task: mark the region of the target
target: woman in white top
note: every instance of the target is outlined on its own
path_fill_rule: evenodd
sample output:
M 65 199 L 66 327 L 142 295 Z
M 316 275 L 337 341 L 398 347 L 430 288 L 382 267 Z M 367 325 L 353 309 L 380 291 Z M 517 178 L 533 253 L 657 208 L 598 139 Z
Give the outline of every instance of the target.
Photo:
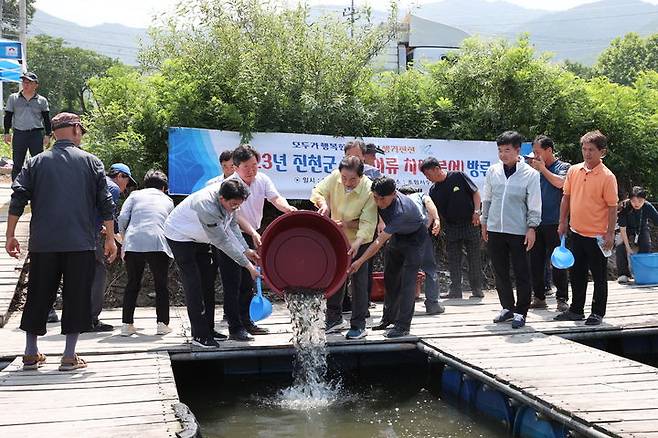
M 124 258 L 128 279 L 124 294 L 121 336 L 130 336 L 136 333 L 133 320 L 137 297 L 140 289 L 144 269 L 147 262 L 153 275 L 156 297 L 157 335 L 164 335 L 171 332 L 169 326 L 169 293 L 167 285 L 170 260 L 173 256 L 164 235 L 164 224 L 169 214 L 174 208 L 173 202 L 166 193 L 168 186 L 167 176 L 159 170 L 150 170 L 144 177 L 144 189 L 133 192 L 124 203 L 118 220 L 120 233 L 123 237 Z

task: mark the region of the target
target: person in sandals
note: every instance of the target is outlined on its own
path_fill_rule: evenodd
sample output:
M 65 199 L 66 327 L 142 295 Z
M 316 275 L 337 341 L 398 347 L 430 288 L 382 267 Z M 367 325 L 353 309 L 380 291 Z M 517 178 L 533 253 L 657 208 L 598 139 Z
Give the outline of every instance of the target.
M 117 250 L 113 235 L 114 225 L 113 218 L 114 204 L 108 189 L 102 162 L 93 155 L 80 149 L 80 144 L 85 131 L 78 116 L 71 113 L 61 113 L 52 118 L 52 127 L 56 141 L 51 149 L 31 158 L 13 181 L 6 236 L 6 252 L 17 259 L 21 249 L 14 233 L 18 221 L 29 201 L 32 213 L 28 249 L 30 256 L 30 271 L 26 300 L 20 327 L 26 334 L 26 346 L 23 358 L 24 369 L 36 369 L 46 361 L 46 357 L 37 348 L 37 337 L 45 335 L 48 315 L 63 277 L 61 331 L 67 338 L 59 371 L 69 371 L 86 367 L 86 362 L 76 355 L 75 349 L 79 334 L 91 325 L 91 289 L 94 273 L 97 212 L 100 212 L 109 235 L 105 241 L 104 254 L 110 263 L 116 256 Z

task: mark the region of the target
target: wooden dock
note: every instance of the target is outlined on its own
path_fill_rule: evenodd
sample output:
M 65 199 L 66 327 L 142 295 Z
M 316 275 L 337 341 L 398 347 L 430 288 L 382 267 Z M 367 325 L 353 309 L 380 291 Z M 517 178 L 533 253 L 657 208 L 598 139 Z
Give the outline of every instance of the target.
M 4 437 L 32 436 L 79 437 L 174 437 L 183 428 L 174 411 L 174 407 L 179 401 L 168 354 L 161 352 L 150 353 L 97 355 L 88 358 L 89 367 L 74 373 L 64 373 L 57 371 L 60 357 L 49 357 L 46 365 L 39 370 L 22 372 L 21 358 L 17 359 L 0 373 L 0 404 L 2 411 L 0 422 L 0 435 Z
M 579 344 L 566 338 L 658 334 L 658 287 L 624 286 L 611 282 L 609 286 L 608 312 L 601 327 L 586 327 L 582 322 L 559 322 L 551 320 L 555 314 L 555 298 L 549 298 L 549 310 L 530 310 L 526 327 L 514 331 L 509 324 L 495 324 L 491 321 L 501 308 L 495 292 L 487 291 L 483 299 L 445 300 L 446 314 L 425 316 L 423 303 L 417 301 L 410 337 L 390 341 L 380 332 L 370 332 L 365 340 L 349 341 L 339 334 L 328 335 L 329 351 L 419 348 L 447 364 L 493 384 L 511 396 L 520 396 L 557 418 L 568 419 L 588 436 L 658 437 L 658 369 Z M 20 368 L 25 336 L 19 327 L 21 312 L 12 313 L 0 331 L 0 359 L 11 363 L 0 375 L 0 437 L 22 436 L 30 432 L 59 436 L 103 437 L 108 436 L 174 436 L 186 427 L 175 409 L 180 406 L 169 360 L 192 360 L 275 354 L 286 355 L 292 352 L 290 318 L 283 304 L 275 303 L 273 315 L 261 324 L 271 332 L 248 343 L 222 342 L 219 349 L 202 349 L 191 346 L 190 324 L 184 307 L 171 308 L 171 335 L 156 336 L 155 308 L 138 308 L 134 316 L 138 334 L 128 338 L 120 337 L 121 309 L 104 309 L 101 320 L 116 326 L 114 332 L 81 334 L 77 352 L 89 362 L 89 367 L 76 373 L 61 373 L 56 370 L 64 345 L 64 336 L 59 333 L 59 323 L 48 324 L 48 333 L 39 339 L 39 349 L 48 356 L 48 365 L 37 371 L 22 372 Z M 4 286 L 13 295 L 18 277 L 14 262 L 0 255 L 0 319 L 3 303 L 10 304 L 2 293 Z M 380 319 L 383 307 L 378 303 L 367 323 L 370 328 Z M 217 330 L 226 333 L 227 329 L 219 305 L 216 311 Z M 0 202 L 8 196 L 7 188 L 0 188 Z

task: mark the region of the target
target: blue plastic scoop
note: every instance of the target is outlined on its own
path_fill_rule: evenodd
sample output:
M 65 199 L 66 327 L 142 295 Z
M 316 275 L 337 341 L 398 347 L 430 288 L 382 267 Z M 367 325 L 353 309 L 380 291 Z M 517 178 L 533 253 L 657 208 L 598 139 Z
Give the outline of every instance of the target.
M 272 312 L 272 304 L 267 298 L 263 296 L 262 291 L 262 281 L 260 275 L 256 280 L 257 291 L 256 295 L 252 298 L 249 310 L 250 318 L 253 322 L 262 320 L 270 316 Z M 260 268 L 257 268 L 259 272 L 260 274 Z
M 561 242 L 560 246 L 556 247 L 553 251 L 551 258 L 551 263 L 555 268 L 562 269 L 567 269 L 573 266 L 574 262 L 574 257 L 571 251 L 565 247 L 565 238 L 564 234 L 561 238 Z

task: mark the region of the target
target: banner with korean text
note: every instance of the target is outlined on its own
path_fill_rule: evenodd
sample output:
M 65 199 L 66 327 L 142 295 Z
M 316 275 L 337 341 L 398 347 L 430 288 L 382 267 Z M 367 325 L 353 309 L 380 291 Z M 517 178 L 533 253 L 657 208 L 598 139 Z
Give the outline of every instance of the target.
M 336 168 L 344 155 L 343 146 L 354 137 L 336 137 L 324 135 L 281 133 L 255 133 L 249 143 L 261 154 L 260 170 L 269 176 L 283 196 L 290 199 L 308 199 L 314 185 Z M 364 137 L 365 143 L 373 143 L 385 151 L 384 155 L 378 154 L 376 165 L 384 175 L 394 178 L 399 185 L 410 185 L 421 188 L 426 192 L 431 185 L 420 171 L 419 167 L 423 159 L 433 155 L 440 161 L 444 169 L 463 171 L 482 189 L 487 169 L 498 160 L 496 142 Z M 241 137 L 238 132 L 175 127 L 169 129 L 169 185 L 171 194 L 189 194 L 204 187 L 206 182 L 222 172 L 217 158 L 222 151 L 232 149 L 240 144 Z

